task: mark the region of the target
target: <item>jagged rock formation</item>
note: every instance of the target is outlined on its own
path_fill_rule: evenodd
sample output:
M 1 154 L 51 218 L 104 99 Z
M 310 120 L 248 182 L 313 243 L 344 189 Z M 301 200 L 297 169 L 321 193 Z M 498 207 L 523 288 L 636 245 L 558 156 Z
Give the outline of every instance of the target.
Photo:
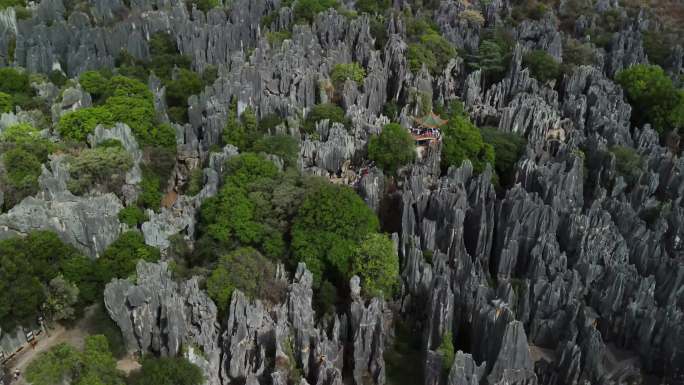
M 151 264 L 140 261 L 137 268 L 136 283 L 121 278 L 108 284 L 104 294 L 105 305 L 110 315 L 121 329 L 128 350 L 172 356 L 182 353 L 202 368 L 209 384 L 225 384 L 237 382 L 286 384 L 288 379 L 298 381 L 297 375 L 302 375 L 301 381 L 314 384 L 341 385 L 344 371 L 352 370 L 355 384 L 373 383 L 383 385 L 385 381 L 383 350 L 387 333 L 384 301 L 376 298 L 367 303 L 360 296 L 359 278 L 354 276 L 351 283 L 353 300 L 348 313 L 315 323 L 315 314 L 312 307 L 313 277 L 303 264 L 299 265 L 292 281 L 289 285 L 281 268 L 278 273 L 283 289 L 283 302 L 271 303 L 247 298 L 241 291 L 235 291 L 230 304 L 225 327 L 220 329 L 216 306 L 206 294 L 199 290 L 196 278 L 180 283 L 174 281 L 166 263 Z

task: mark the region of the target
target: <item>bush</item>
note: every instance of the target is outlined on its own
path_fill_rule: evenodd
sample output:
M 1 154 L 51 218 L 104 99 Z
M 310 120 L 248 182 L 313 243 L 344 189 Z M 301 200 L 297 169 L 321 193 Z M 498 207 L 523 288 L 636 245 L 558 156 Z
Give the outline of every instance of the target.
M 347 122 L 345 116 L 344 110 L 338 106 L 330 103 L 322 104 L 315 105 L 307 115 L 304 123 L 302 127 L 305 133 L 311 134 L 311 133 L 315 132 L 315 126 L 317 122 L 327 119 L 332 123 L 339 123 L 346 124 Z
M 32 90 L 30 84 L 28 72 L 23 72 L 11 67 L 0 68 L 0 91 L 11 95 L 20 94 L 31 94 Z
M 391 7 L 390 0 L 358 0 L 355 5 L 357 10 L 360 12 L 364 12 L 370 14 L 382 14 L 387 9 Z
M 311 23 L 317 14 L 331 8 L 335 8 L 339 5 L 337 0 L 298 0 L 294 7 L 294 18 L 297 23 Z
M 176 123 L 187 123 L 187 102 L 189 95 L 198 94 L 203 90 L 203 83 L 198 74 L 187 69 L 181 69 L 178 73 L 176 79 L 166 83 L 166 100 L 169 107 L 180 107 L 184 113 L 183 119 Z
M 632 123 L 636 126 L 642 126 L 648 122 L 661 134 L 675 128 L 684 127 L 684 94 L 675 88 L 671 80 L 659 66 L 647 65 L 635 65 L 618 73 L 615 79 L 624 89 L 627 99 L 633 108 L 632 115 Z
M 442 128 L 443 144 L 441 162 L 442 172 L 446 172 L 451 165 L 459 167 L 464 160 L 469 159 L 473 166 L 474 172 L 479 173 L 485 169 L 487 163 L 491 164 L 495 164 L 495 157 L 494 150 L 490 144 L 485 143 L 479 130 L 470 121 L 466 116 L 456 113 L 452 113 L 448 124 Z M 454 110 L 458 111 L 460 109 L 454 106 Z
M 262 117 L 259 121 L 258 125 L 260 133 L 269 134 L 267 133 L 273 134 L 276 127 L 284 122 L 281 116 L 275 113 L 271 113 Z
M 143 208 L 148 208 L 159 212 L 163 195 L 161 191 L 161 181 L 160 177 L 148 169 L 143 169 L 143 178 L 140 184 L 141 190 L 142 190 L 138 198 L 137 205 Z
M 394 123 L 390 123 L 384 127 L 380 134 L 371 138 L 368 145 L 368 153 L 369 159 L 373 160 L 383 171 L 392 175 L 396 175 L 398 168 L 413 161 L 416 155 L 415 144 L 414 140 L 409 131 L 398 124 Z
M 136 231 L 129 231 L 120 235 L 119 238 L 107 247 L 96 263 L 97 275 L 101 290 L 104 290 L 104 286 L 114 278 L 126 278 L 135 273 L 138 261 L 143 260 L 149 262 L 157 262 L 160 258 L 160 253 L 157 248 L 146 245 L 142 234 Z
M 5 197 L 5 205 L 10 208 L 27 196 L 35 194 L 38 190 L 38 179 L 41 174 L 41 162 L 34 153 L 28 151 L 22 148 L 12 148 L 3 155 L 2 160 L 6 171 L 5 180 L 6 185 L 5 190 L 7 194 Z
M 507 187 L 511 186 L 514 182 L 515 164 L 523 154 L 526 144 L 526 140 L 522 137 L 516 134 L 503 132 L 495 128 L 485 127 L 480 130 L 483 138 L 484 142 L 492 146 L 495 154 L 495 160 L 494 167 L 502 186 Z
M 135 206 L 130 206 L 120 210 L 118 214 L 119 221 L 127 225 L 131 228 L 136 228 L 144 222 L 150 219 L 145 212 L 139 208 Z
M 217 305 L 220 311 L 225 313 L 229 308 L 233 291 L 237 289 L 243 292 L 248 298 L 277 300 L 282 289 L 275 280 L 275 267 L 273 263 L 256 250 L 252 248 L 240 248 L 227 255 L 221 257 L 216 266 L 207 280 L 207 292 Z
M 499 45 L 495 40 L 483 40 L 480 45 L 478 52 L 472 59 L 470 64 L 472 68 L 480 69 L 487 80 L 491 83 L 502 78 L 507 68 L 507 53 L 504 48 Z
M 204 170 L 201 168 L 196 168 L 191 172 L 186 188 L 186 195 L 193 196 L 197 194 L 202 190 L 204 182 Z
M 575 66 L 589 65 L 593 65 L 595 61 L 595 56 L 591 46 L 585 43 L 581 43 L 575 39 L 569 38 L 564 41 L 563 52 L 563 64 L 564 72 L 569 73 Z
M 609 148 L 610 153 L 615 157 L 615 165 L 617 174 L 623 177 L 628 186 L 632 186 L 637 183 L 638 178 L 643 170 L 643 159 L 633 148 L 621 146 L 613 146 Z
M 542 50 L 533 50 L 525 55 L 523 59 L 523 64 L 530 69 L 531 75 L 536 79 L 542 82 L 546 82 L 557 79 L 560 74 L 560 65 L 553 56 Z
M 384 297 L 389 300 L 398 288 L 399 280 L 399 260 L 392 240 L 385 235 L 379 234 L 370 234 L 367 239 L 362 242 L 354 256 L 352 264 L 352 274 L 358 275 L 361 278 L 363 291 L 370 297 L 377 296 Z
M 12 96 L 3 92 L 0 92 L 0 113 L 6 113 L 12 111 L 14 105 Z
M 68 184 L 70 191 L 78 195 L 85 193 L 94 188 L 101 187 L 104 192 L 109 192 L 117 190 L 125 183 L 125 174 L 133 165 L 133 160 L 130 154 L 122 147 L 95 147 L 97 148 L 83 150 L 78 156 L 68 158 L 70 174 L 71 178 Z
M 453 336 L 451 332 L 447 332 L 443 337 L 442 341 L 438 349 L 442 359 L 442 372 L 444 376 L 448 375 L 455 358 L 455 351 L 453 343 Z
M 650 30 L 643 33 L 643 46 L 650 62 L 657 64 L 663 67 L 667 64 L 667 59 L 670 57 L 671 47 L 664 33 Z
M 26 378 L 32 385 L 49 385 L 65 383 L 70 383 L 82 385 L 91 384 L 124 385 L 124 374 L 116 368 L 116 361 L 111 352 L 106 338 L 101 335 L 86 336 L 84 349 L 82 353 L 69 345 L 62 343 L 41 354 L 28 365 L 26 372 Z
M 115 118 L 108 109 L 101 107 L 84 108 L 62 115 L 57 126 L 59 132 L 62 137 L 82 142 L 86 140 L 88 135 L 93 133 L 95 127 L 99 124 L 110 126 L 115 123 Z
M 142 366 L 139 372 L 136 372 L 131 375 L 130 383 L 133 385 L 157 385 L 161 384 L 168 385 L 200 385 L 204 383 L 203 373 L 200 368 L 181 357 L 173 357 L 153 358 L 147 357 L 142 362 Z
M 338 86 L 342 86 L 346 80 L 352 80 L 358 84 L 362 83 L 366 75 L 365 69 L 357 63 L 353 62 L 354 63 L 348 63 L 336 64 L 333 68 L 330 74 L 331 80 Z
M 348 280 L 350 276 L 352 259 L 357 251 L 357 246 L 370 234 L 377 232 L 379 225 L 378 219 L 373 212 L 353 190 L 345 186 L 326 184 L 320 184 L 308 192 L 294 219 L 291 232 L 293 253 L 296 260 L 305 262 L 314 275 L 317 283 L 321 281 L 324 273 L 336 279 Z
M 252 150 L 258 153 L 262 152 L 268 154 L 278 155 L 284 161 L 287 166 L 294 166 L 297 161 L 299 150 L 299 144 L 296 138 L 289 135 L 276 135 L 274 136 L 265 136 L 255 142 Z
M 419 71 L 424 63 L 430 73 L 435 75 L 441 72 L 445 67 L 449 60 L 456 56 L 456 50 L 451 44 L 438 33 L 432 30 L 428 30 L 428 32 L 421 35 L 418 42 L 409 44 L 408 51 L 408 60 L 411 71 L 415 73 Z
M 99 71 L 87 71 L 79 74 L 79 83 L 86 92 L 90 93 L 94 100 L 97 100 L 103 96 L 107 92 L 108 88 L 108 79 Z

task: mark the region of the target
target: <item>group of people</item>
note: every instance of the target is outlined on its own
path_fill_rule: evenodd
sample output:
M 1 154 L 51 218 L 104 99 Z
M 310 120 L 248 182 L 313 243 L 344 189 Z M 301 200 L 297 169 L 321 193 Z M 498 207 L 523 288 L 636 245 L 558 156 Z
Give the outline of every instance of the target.
M 439 129 L 435 128 L 411 128 L 410 130 L 411 134 L 415 137 L 428 137 L 438 139 L 442 138 L 441 137 L 441 133 Z

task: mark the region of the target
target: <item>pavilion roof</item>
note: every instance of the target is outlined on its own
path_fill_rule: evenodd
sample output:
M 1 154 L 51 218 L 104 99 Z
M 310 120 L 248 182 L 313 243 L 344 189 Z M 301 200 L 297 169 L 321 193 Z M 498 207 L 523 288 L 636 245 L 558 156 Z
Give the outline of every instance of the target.
M 415 118 L 416 123 L 422 127 L 431 128 L 438 128 L 445 125 L 448 121 L 442 119 L 437 115 L 433 112 L 431 112 L 425 116 L 421 118 Z

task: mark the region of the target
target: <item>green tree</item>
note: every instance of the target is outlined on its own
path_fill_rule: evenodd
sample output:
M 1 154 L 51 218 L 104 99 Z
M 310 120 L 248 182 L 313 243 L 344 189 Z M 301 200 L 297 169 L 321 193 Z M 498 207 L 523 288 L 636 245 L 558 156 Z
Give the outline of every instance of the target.
M 181 357 L 165 357 L 163 358 L 147 358 L 143 360 L 142 367 L 138 373 L 134 373 L 131 377 L 131 385 L 199 385 L 204 383 L 202 371 L 199 367 L 193 364 Z
M 489 40 L 482 41 L 474 58 L 474 62 L 470 64 L 474 67 L 481 70 L 486 79 L 493 81 L 501 78 L 506 70 L 505 59 L 505 50 L 495 41 Z
M 442 172 L 446 172 L 451 165 L 459 167 L 464 160 L 469 159 L 473 166 L 474 171 L 478 173 L 483 171 L 487 163 L 491 164 L 495 164 L 495 154 L 491 145 L 484 142 L 479 130 L 470 121 L 468 117 L 457 113 L 452 113 L 449 120 L 448 124 L 442 128 L 443 142 L 441 161 Z
M 684 93 L 676 89 L 667 75 L 659 66 L 649 65 L 635 65 L 624 70 L 617 74 L 616 81 L 622 86 L 633 109 L 632 114 L 632 121 L 634 125 L 641 126 L 649 122 L 660 134 L 675 128 L 684 127 L 684 116 L 681 112 L 684 108 Z
M 257 140 L 254 144 L 252 150 L 258 153 L 264 152 L 262 153 L 277 155 L 285 162 L 286 166 L 293 166 L 296 164 L 299 151 L 299 144 L 296 138 L 289 135 L 275 135 L 273 136 L 265 136 Z
M 317 14 L 331 8 L 335 8 L 339 5 L 337 0 L 298 0 L 294 7 L 294 17 L 297 23 L 311 23 Z
M 333 68 L 330 74 L 331 79 L 336 86 L 341 86 L 348 79 L 360 84 L 362 83 L 366 75 L 365 69 L 357 63 L 353 62 L 354 63 L 346 63 L 336 64 Z
M 339 123 L 346 124 L 347 122 L 345 116 L 344 110 L 338 106 L 330 103 L 321 104 L 315 105 L 307 115 L 303 127 L 304 132 L 310 134 L 314 132 L 316 123 L 322 120 L 328 119 L 331 123 Z
M 455 351 L 453 341 L 453 336 L 451 332 L 447 332 L 443 337 L 442 341 L 438 349 L 442 359 L 442 365 L 443 375 L 448 375 L 455 358 Z
M 11 95 L 20 94 L 31 94 L 31 89 L 28 72 L 23 72 L 11 67 L 5 67 L 0 69 L 0 91 Z
M 38 178 L 41 173 L 41 162 L 34 154 L 21 148 L 14 148 L 7 151 L 3 156 L 3 163 L 5 167 L 8 187 L 11 189 L 8 197 L 13 205 L 25 197 L 34 194 L 38 189 Z
M 523 154 L 526 144 L 525 138 L 519 135 L 512 133 L 506 133 L 491 127 L 485 127 L 480 130 L 484 142 L 492 146 L 495 154 L 495 160 L 494 167 L 496 172 L 499 177 L 500 183 L 505 187 L 511 186 L 514 181 L 515 165 Z
M 143 208 L 148 208 L 159 212 L 163 195 L 161 191 L 161 179 L 157 174 L 146 168 L 147 169 L 143 169 L 143 178 L 140 185 L 142 191 L 138 197 L 137 205 Z
M 408 130 L 395 123 L 391 123 L 383 127 L 384 128 L 380 134 L 371 138 L 368 145 L 368 154 L 370 159 L 376 162 L 379 167 L 389 174 L 396 175 L 398 168 L 413 161 L 416 155 L 414 140 Z
M 47 385 L 62 384 L 73 379 L 76 375 L 76 371 L 81 362 L 81 358 L 78 351 L 70 345 L 62 343 L 47 351 L 39 354 L 28 366 L 26 372 L 26 380 L 33 385 Z
M 552 56 L 545 51 L 541 50 L 534 50 L 527 53 L 523 58 L 523 64 L 530 69 L 531 75 L 536 79 L 542 82 L 547 82 L 558 78 L 560 74 L 560 63 Z
M 94 100 L 100 99 L 107 91 L 109 87 L 109 81 L 107 77 L 105 77 L 101 71 L 87 71 L 79 74 L 79 83 L 86 92 L 90 93 Z
M 220 310 L 225 313 L 229 307 L 233 291 L 237 288 L 250 298 L 269 298 L 269 294 L 274 294 L 276 284 L 274 280 L 275 268 L 274 264 L 255 249 L 247 247 L 238 249 L 226 255 L 222 256 L 206 281 L 207 292 L 217 305 Z
M 0 92 L 0 113 L 6 113 L 12 111 L 14 105 L 12 96 L 6 93 L 2 92 Z
M 408 49 L 407 55 L 409 67 L 413 73 L 417 73 L 421 68 L 424 63 L 427 68 L 431 73 L 435 73 L 437 69 L 437 60 L 433 52 L 429 50 L 426 46 L 418 43 L 409 44 Z
M 144 222 L 149 220 L 148 216 L 143 210 L 138 207 L 134 206 L 130 206 L 120 210 L 118 214 L 119 221 L 127 225 L 131 228 L 136 228 Z
M 361 244 L 354 256 L 352 264 L 352 274 L 358 275 L 362 281 L 362 287 L 365 293 L 370 296 L 383 296 L 389 300 L 395 292 L 399 283 L 399 260 L 393 242 L 388 236 L 381 234 L 370 234 Z
M 106 126 L 110 126 L 116 121 L 114 116 L 107 108 L 101 107 L 89 107 L 66 113 L 61 116 L 57 126 L 60 135 L 66 138 L 81 142 L 86 140 L 88 134 L 92 133 L 98 124 L 102 124 Z
M 133 160 L 130 154 L 121 146 L 113 147 L 99 147 L 83 150 L 80 154 L 68 158 L 70 174 L 71 178 L 68 183 L 69 190 L 76 194 L 82 194 L 93 188 L 101 187 L 106 192 L 114 191 L 118 190 L 125 181 L 125 174 L 133 165 Z
M 390 8 L 391 5 L 389 0 L 358 0 L 355 5 L 357 10 L 370 14 L 383 13 L 386 9 Z
M 66 320 L 70 320 L 74 318 L 76 311 L 75 306 L 78 300 L 79 289 L 76 285 L 64 279 L 63 275 L 59 275 L 50 281 L 46 289 L 46 295 L 45 308 L 49 319 L 56 321 Z
M 609 152 L 615 157 L 615 166 L 618 175 L 623 177 L 626 183 L 630 186 L 634 185 L 637 182 L 638 178 L 643 170 L 643 159 L 633 148 L 622 146 L 613 146 L 609 148 Z
M 146 245 L 142 234 L 136 231 L 129 231 L 120 235 L 118 239 L 108 246 L 103 253 L 97 260 L 97 277 L 102 289 L 104 289 L 104 285 L 114 278 L 126 278 L 135 272 L 138 261 L 143 260 L 149 262 L 157 262 L 160 258 L 160 253 L 157 248 Z
M 198 74 L 187 69 L 180 69 L 177 74 L 175 79 L 167 82 L 166 85 L 166 100 L 169 107 L 178 107 L 183 114 L 176 117 L 176 122 L 181 123 L 187 123 L 187 102 L 189 95 L 198 94 L 203 90 L 203 83 Z
M 368 235 L 377 231 L 379 227 L 378 219 L 353 190 L 345 186 L 326 184 L 321 184 L 310 190 L 301 205 L 293 222 L 291 231 L 292 247 L 293 253 L 296 260 L 306 262 L 308 268 L 313 272 L 317 282 L 320 282 L 323 273 L 328 273 L 337 278 L 348 279 L 350 275 L 352 259 L 357 250 L 357 245 L 365 239 Z

